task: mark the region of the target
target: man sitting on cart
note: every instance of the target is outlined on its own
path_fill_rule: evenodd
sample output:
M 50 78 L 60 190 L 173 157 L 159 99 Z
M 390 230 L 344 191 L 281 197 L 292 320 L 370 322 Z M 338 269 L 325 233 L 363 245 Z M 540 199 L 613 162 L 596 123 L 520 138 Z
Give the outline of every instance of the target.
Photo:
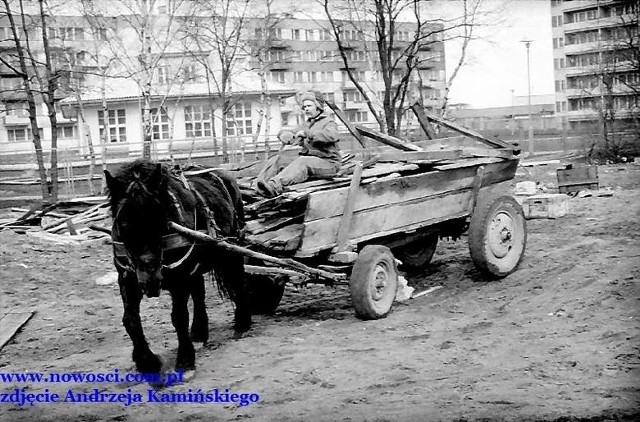
M 299 96 L 306 119 L 306 123 L 295 129 L 295 135 L 290 131 L 281 131 L 278 138 L 284 143 L 296 142 L 302 147 L 296 159 L 280 171 L 277 165 L 277 160 L 268 163 L 257 179 L 257 187 L 265 196 L 272 197 L 282 194 L 284 186 L 301 183 L 313 177 L 318 178 L 327 178 L 336 176 L 341 166 L 341 154 L 338 146 L 339 136 L 336 122 L 324 112 L 324 101 L 320 92 L 306 92 Z M 275 171 L 278 171 L 276 175 L 271 176 Z

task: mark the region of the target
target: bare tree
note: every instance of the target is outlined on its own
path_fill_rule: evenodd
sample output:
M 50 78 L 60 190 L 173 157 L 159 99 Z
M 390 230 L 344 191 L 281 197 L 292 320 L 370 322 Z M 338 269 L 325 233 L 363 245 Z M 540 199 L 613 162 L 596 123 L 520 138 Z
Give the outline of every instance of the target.
M 35 148 L 36 158 L 40 180 L 42 197 L 45 202 L 58 202 L 58 172 L 57 159 L 58 155 L 57 136 L 57 96 L 59 72 L 54 69 L 51 58 L 48 29 L 49 14 L 45 4 L 44 0 L 38 0 L 37 13 L 26 13 L 23 0 L 12 2 L 8 0 L 2 0 L 4 7 L 3 13 L 10 24 L 13 46 L 11 53 L 0 57 L 0 61 L 18 77 L 22 78 L 22 86 L 19 91 L 24 90 L 28 107 L 32 140 Z M 50 170 L 50 186 L 48 184 L 43 155 L 42 143 L 37 118 L 37 105 L 39 101 L 45 104 L 51 130 Z M 17 16 L 11 7 L 17 3 L 19 11 Z
M 229 115 L 238 99 L 232 96 L 232 82 L 233 76 L 236 71 L 236 63 L 242 51 L 242 45 L 241 38 L 247 18 L 250 0 L 221 0 L 214 2 L 198 2 L 194 10 L 194 18 L 189 20 L 182 30 L 186 33 L 185 43 L 194 58 L 199 61 L 205 70 L 209 89 L 213 88 L 220 100 L 222 116 L 221 124 L 222 150 L 223 162 L 229 162 L 229 152 L 227 130 Z M 213 106 L 210 116 L 213 120 Z
M 411 102 L 423 96 L 426 80 L 441 79 L 428 76 L 429 72 L 438 72 L 444 69 L 444 40 L 462 39 L 461 57 L 453 73 L 444 86 L 444 98 L 441 108 L 446 109 L 449 90 L 460 68 L 466 59 L 466 52 L 470 41 L 474 39 L 473 28 L 478 25 L 476 18 L 484 0 L 462 0 L 460 16 L 433 16 L 431 9 L 432 2 L 416 0 L 349 0 L 344 8 L 328 0 L 320 0 L 329 20 L 334 37 L 348 77 L 362 96 L 381 130 L 395 135 L 401 128 L 405 114 Z M 352 49 L 365 48 L 365 53 L 379 73 L 383 87 L 380 98 L 376 98 L 375 88 L 362 79 L 362 73 L 357 71 L 357 65 L 352 58 Z
M 264 154 L 267 159 L 270 153 L 270 141 L 269 137 L 271 120 L 271 110 L 272 98 L 269 90 L 268 77 L 277 63 L 291 59 L 285 55 L 289 53 L 282 48 L 279 24 L 291 16 L 292 9 L 286 14 L 273 12 L 274 0 L 263 0 L 262 5 L 264 9 L 257 7 L 253 8 L 260 17 L 252 19 L 253 26 L 248 29 L 254 32 L 251 42 L 247 43 L 244 48 L 246 54 L 253 58 L 250 69 L 256 72 L 260 79 L 261 89 L 259 115 L 253 135 L 253 144 L 258 146 L 258 138 L 264 126 L 265 137 L 264 142 L 265 149 Z M 253 2 L 255 7 L 257 2 Z
M 179 30 L 177 17 L 184 12 L 185 2 L 181 0 L 169 0 L 161 2 L 156 0 L 121 0 L 109 2 L 103 2 L 95 0 L 83 0 L 85 18 L 90 25 L 96 25 L 96 17 L 113 16 L 113 19 L 99 19 L 101 29 L 109 30 L 110 36 L 105 41 L 118 65 L 118 72 L 111 71 L 108 77 L 126 78 L 136 82 L 142 101 L 143 157 L 150 158 L 153 144 L 153 132 L 152 95 L 161 93 L 166 97 L 168 91 L 158 85 L 155 78 L 159 68 L 165 60 L 166 54 L 180 45 L 176 37 Z

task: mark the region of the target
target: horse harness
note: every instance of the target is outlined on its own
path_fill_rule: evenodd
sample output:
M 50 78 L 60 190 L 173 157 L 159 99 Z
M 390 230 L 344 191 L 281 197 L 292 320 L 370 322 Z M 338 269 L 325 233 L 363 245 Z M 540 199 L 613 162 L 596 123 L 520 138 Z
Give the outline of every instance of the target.
M 193 229 L 199 232 L 207 234 L 211 237 L 216 238 L 219 228 L 215 221 L 215 215 L 210 209 L 205 199 L 202 195 L 186 178 L 182 172 L 173 175 L 185 186 L 185 188 L 193 194 L 196 200 L 194 207 L 194 220 Z M 176 261 L 169 264 L 162 264 L 162 270 L 177 270 L 186 263 L 194 252 L 196 247 L 199 242 L 188 238 L 184 235 L 180 233 L 170 233 L 163 236 L 163 244 L 161 254 L 161 263 L 163 262 L 164 252 L 189 247 L 184 255 Z M 124 206 L 125 199 L 120 205 L 117 211 L 114 220 L 113 242 L 115 266 L 129 272 L 136 272 L 130 255 L 123 242 L 115 240 L 117 233 L 115 222 L 119 216 L 120 212 Z M 177 213 L 180 225 L 186 226 L 184 216 L 186 211 L 174 192 L 166 190 Z M 207 230 L 197 229 L 197 224 L 198 206 L 201 206 L 204 213 L 207 217 Z M 135 184 L 139 184 L 146 193 L 153 196 L 146 186 L 139 180 L 139 176 L 135 175 L 137 179 L 130 183 L 126 190 L 127 195 Z M 193 269 L 190 270 L 189 276 L 196 274 L 200 266 L 200 262 L 196 262 Z M 220 181 L 221 186 L 225 189 L 224 183 Z M 219 176 L 211 173 L 215 177 Z

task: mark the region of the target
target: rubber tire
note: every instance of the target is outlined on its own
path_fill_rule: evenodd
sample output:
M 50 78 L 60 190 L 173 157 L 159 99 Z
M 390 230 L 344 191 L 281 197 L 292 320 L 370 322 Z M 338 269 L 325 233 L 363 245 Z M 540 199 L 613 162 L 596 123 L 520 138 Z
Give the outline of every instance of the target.
M 468 240 L 471 257 L 476 267 L 487 277 L 493 279 L 502 278 L 515 271 L 523 258 L 527 239 L 526 223 L 522 209 L 518 202 L 512 196 L 501 194 L 490 194 L 484 197 L 480 197 L 471 217 Z M 501 236 L 496 235 L 496 229 L 500 229 Z M 509 236 L 503 240 L 502 236 Z
M 425 236 L 406 245 L 401 246 L 394 249 L 394 253 L 402 263 L 403 268 L 410 270 L 420 270 L 427 266 L 431 261 L 436 249 L 438 241 L 438 234 L 431 234 Z
M 279 305 L 284 293 L 286 282 L 286 276 L 270 276 L 262 274 L 245 274 L 248 290 L 250 307 L 252 314 L 256 315 L 267 314 L 273 314 Z
M 389 313 L 396 296 L 398 285 L 398 273 L 395 259 L 389 247 L 378 245 L 366 245 L 357 257 L 352 270 L 349 286 L 352 304 L 358 317 L 366 320 L 383 318 Z

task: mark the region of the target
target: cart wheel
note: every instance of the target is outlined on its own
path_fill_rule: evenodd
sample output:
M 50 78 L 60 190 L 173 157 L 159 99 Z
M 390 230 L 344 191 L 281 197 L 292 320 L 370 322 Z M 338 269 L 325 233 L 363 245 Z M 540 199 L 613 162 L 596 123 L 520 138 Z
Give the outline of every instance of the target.
M 394 250 L 394 254 L 402 261 L 404 267 L 410 270 L 419 270 L 427 266 L 430 262 L 435 252 L 438 241 L 438 235 L 432 234 L 421 238 L 406 245 L 399 247 Z
M 362 250 L 355 261 L 350 280 L 350 296 L 357 316 L 363 319 L 378 319 L 386 316 L 389 312 L 395 298 L 398 284 L 398 274 L 394 257 L 389 248 L 379 245 L 367 245 Z
M 283 296 L 284 291 L 287 278 L 286 276 L 270 276 L 262 274 L 245 274 L 249 296 L 250 308 L 253 314 L 257 315 L 262 314 L 271 314 L 275 312 Z
M 471 218 L 469 232 L 469 244 L 470 254 L 477 268 L 491 278 L 502 278 L 515 271 L 523 256 L 527 238 L 526 225 L 522 209 L 515 199 L 508 195 L 490 195 L 480 198 Z

